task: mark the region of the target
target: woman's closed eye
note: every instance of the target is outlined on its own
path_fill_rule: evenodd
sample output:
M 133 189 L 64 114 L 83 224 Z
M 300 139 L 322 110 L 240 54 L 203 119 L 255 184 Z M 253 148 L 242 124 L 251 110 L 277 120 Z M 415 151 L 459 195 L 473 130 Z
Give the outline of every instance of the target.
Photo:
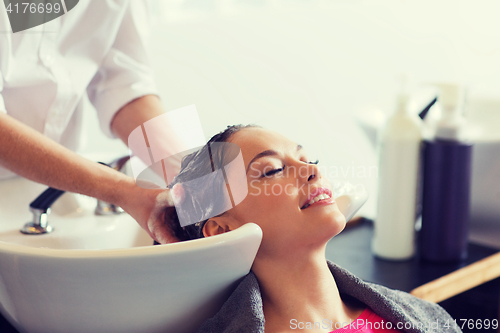
M 269 177 L 273 176 L 274 175 L 283 171 L 285 171 L 284 170 L 286 166 L 284 165 L 280 168 L 276 168 L 269 171 L 265 172 L 262 174 L 262 178 Z M 317 161 L 312 161 L 304 162 L 308 164 L 313 164 L 317 165 L 319 162 L 319 160 L 315 160 Z
M 283 171 L 285 169 L 285 165 L 284 165 L 280 168 L 273 169 L 267 172 L 264 172 L 262 176 L 262 178 L 267 177 L 269 177 L 273 175 Z

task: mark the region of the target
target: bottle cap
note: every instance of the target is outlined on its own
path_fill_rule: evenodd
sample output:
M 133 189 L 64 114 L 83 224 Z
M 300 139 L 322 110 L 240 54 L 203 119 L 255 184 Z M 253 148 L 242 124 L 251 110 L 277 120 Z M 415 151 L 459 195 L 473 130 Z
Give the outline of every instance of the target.
M 400 87 L 400 91 L 397 96 L 396 105 L 396 113 L 404 113 L 408 112 L 409 97 L 408 88 L 409 79 L 408 75 L 402 74 L 399 78 Z
M 436 138 L 448 140 L 460 141 L 463 133 L 463 129 L 465 122 L 462 116 L 461 111 L 463 96 L 463 89 L 459 84 L 451 83 L 432 84 L 439 88 L 438 102 L 441 108 L 442 113 L 441 120 L 438 122 L 435 134 Z

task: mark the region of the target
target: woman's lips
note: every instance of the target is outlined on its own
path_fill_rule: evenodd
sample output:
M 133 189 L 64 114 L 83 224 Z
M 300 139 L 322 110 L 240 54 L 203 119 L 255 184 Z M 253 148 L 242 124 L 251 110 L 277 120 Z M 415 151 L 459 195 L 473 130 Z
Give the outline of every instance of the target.
M 335 200 L 332 198 L 326 198 L 328 199 L 323 199 L 313 203 L 313 204 L 307 206 L 306 204 L 305 208 L 301 208 L 303 209 L 306 209 L 313 206 L 322 205 L 327 205 L 335 203 Z
M 319 187 L 321 188 L 317 188 L 310 193 L 306 201 L 302 206 L 301 209 L 305 209 L 311 206 L 318 204 L 331 204 L 335 202 L 336 201 L 332 198 L 332 194 L 331 190 L 325 187 Z M 309 204 L 310 201 L 319 195 L 328 196 L 328 198 L 323 198 L 311 204 Z

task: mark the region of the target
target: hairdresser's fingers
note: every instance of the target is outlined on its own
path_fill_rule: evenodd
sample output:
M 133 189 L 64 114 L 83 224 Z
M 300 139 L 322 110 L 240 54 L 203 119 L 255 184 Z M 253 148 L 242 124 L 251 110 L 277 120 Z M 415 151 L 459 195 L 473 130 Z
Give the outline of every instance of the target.
M 164 228 L 164 224 L 163 226 L 156 226 L 151 228 L 151 235 L 154 240 L 161 244 L 165 244 L 179 242 L 179 240 L 168 228 Z
M 175 214 L 175 204 L 181 204 L 185 197 L 184 190 L 181 185 L 175 185 L 172 190 L 167 190 L 163 191 L 157 195 L 155 205 L 151 213 L 147 223 L 147 227 L 152 237 L 158 242 L 163 244 L 167 243 L 178 242 L 179 240 L 169 226 L 170 222 L 173 218 Z
M 147 226 L 151 237 L 158 242 L 162 244 L 173 243 L 180 241 L 175 235 L 173 231 L 165 224 L 165 222 L 156 217 L 150 219 Z M 164 214 L 159 214 L 162 215 Z

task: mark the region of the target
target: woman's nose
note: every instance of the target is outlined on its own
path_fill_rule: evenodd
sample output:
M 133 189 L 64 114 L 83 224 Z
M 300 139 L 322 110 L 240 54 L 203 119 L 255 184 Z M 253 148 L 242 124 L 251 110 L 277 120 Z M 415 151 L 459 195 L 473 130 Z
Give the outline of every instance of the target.
M 320 178 L 320 175 L 319 170 L 316 164 L 308 164 L 307 167 L 307 172 L 304 178 L 305 179 L 307 179 L 307 182 L 311 182 L 316 181 Z

